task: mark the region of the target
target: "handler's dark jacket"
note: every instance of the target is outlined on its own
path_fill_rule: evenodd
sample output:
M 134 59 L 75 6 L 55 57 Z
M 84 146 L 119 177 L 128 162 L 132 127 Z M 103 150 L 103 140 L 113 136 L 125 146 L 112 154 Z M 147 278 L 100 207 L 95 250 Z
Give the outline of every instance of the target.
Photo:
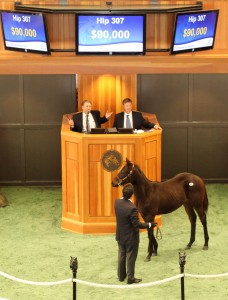
M 139 229 L 148 228 L 149 228 L 149 223 L 144 223 L 140 222 L 138 215 L 138 211 L 134 204 L 129 200 L 124 198 L 120 199 L 116 199 L 115 203 L 116 223 L 116 239 L 119 243 L 124 245 L 129 244 L 135 244 L 139 243 Z

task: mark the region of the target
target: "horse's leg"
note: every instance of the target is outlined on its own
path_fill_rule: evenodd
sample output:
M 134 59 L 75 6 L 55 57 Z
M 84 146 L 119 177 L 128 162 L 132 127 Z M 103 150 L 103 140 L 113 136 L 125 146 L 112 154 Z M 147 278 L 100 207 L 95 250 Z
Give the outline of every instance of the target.
M 207 220 L 206 213 L 198 210 L 196 210 L 201 222 L 203 226 L 204 232 L 204 238 L 205 242 L 204 245 L 203 250 L 208 250 L 208 244 L 209 238 L 207 226 Z
M 196 223 L 197 216 L 192 206 L 188 203 L 184 203 L 184 205 L 185 209 L 190 221 L 191 225 L 191 231 L 190 240 L 186 247 L 186 249 L 190 249 L 195 240 Z
M 153 233 L 153 229 L 152 231 L 153 228 L 147 228 L 148 242 L 148 254 L 146 258 L 145 257 L 144 261 L 147 262 L 151 260 L 151 255 L 149 254 L 153 252 L 153 244 L 151 240 L 151 237 Z M 145 222 L 149 222 L 146 216 L 147 215 L 144 215 L 141 211 L 141 215 L 144 221 Z
M 150 244 L 151 232 L 152 234 L 151 229 L 148 228 L 147 230 L 148 238 L 148 253 L 150 252 L 151 242 Z
M 158 244 L 156 239 L 154 235 L 154 229 L 153 227 L 152 232 L 151 238 L 153 246 L 151 254 L 153 256 L 157 256 L 157 254 Z
M 157 256 L 157 252 L 158 244 L 154 235 L 154 228 L 150 228 L 149 230 L 148 228 L 148 236 L 149 240 L 148 249 L 148 254 L 144 261 L 147 262 L 151 260 L 151 256 Z
M 152 228 L 148 228 L 147 230 L 148 238 L 149 242 L 148 240 L 148 255 L 147 256 L 144 260 L 146 262 L 150 261 L 151 259 L 151 255 L 149 253 L 151 253 L 152 250 L 153 252 L 153 244 L 151 242 Z

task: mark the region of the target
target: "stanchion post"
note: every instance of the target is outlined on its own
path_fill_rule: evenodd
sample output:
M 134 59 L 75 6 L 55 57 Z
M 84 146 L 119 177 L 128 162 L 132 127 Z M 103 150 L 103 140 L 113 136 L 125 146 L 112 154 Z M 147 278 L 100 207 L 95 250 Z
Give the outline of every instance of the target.
M 184 266 L 186 262 L 186 256 L 185 252 L 179 252 L 179 260 L 180 270 L 181 274 L 184 274 Z M 181 300 L 184 300 L 185 298 L 184 280 L 184 276 L 182 277 L 181 278 Z
M 78 264 L 77 257 L 72 257 L 71 255 L 70 264 L 70 268 L 72 269 L 73 279 L 76 279 L 77 270 L 78 268 Z M 73 300 L 76 300 L 77 297 L 76 292 L 76 283 L 77 282 L 73 281 Z

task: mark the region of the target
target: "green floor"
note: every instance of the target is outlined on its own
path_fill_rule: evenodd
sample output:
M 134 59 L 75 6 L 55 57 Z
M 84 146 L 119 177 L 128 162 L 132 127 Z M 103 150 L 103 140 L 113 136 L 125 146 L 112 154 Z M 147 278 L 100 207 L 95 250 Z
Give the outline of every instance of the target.
M 0 188 L 0 192 L 4 193 L 10 201 L 10 206 L 0 209 L 0 271 L 22 279 L 40 282 L 46 282 L 62 280 L 73 277 L 69 266 L 70 256 L 76 256 L 79 264 L 77 278 L 83 280 L 96 283 L 113 284 L 126 284 L 118 282 L 116 274 L 117 254 L 117 247 L 114 234 L 104 235 L 81 235 L 61 230 L 61 188 L 19 187 Z M 210 238 L 208 251 L 201 250 L 203 245 L 203 235 L 201 223 L 197 222 L 197 229 L 196 242 L 191 250 L 186 251 L 186 261 L 185 272 L 193 274 L 218 274 L 228 272 L 228 184 L 207 184 L 209 201 L 208 226 Z M 163 224 L 162 231 L 163 237 L 159 244 L 158 256 L 148 263 L 143 261 L 146 255 L 147 243 L 147 233 L 141 233 L 141 240 L 135 275 L 143 278 L 143 283 L 159 280 L 179 274 L 179 252 L 183 250 L 189 239 L 190 225 L 184 210 L 181 208 L 175 212 L 162 217 Z M 136 300 L 152 299 L 157 300 L 172 300 L 181 299 L 180 292 L 180 278 L 178 280 L 153 287 L 127 290 L 119 289 L 104 289 L 77 284 L 77 300 L 83 300 L 129 299 Z M 72 283 L 55 286 L 35 286 L 18 283 L 0 276 L 0 297 L 12 300 L 52 300 L 57 299 L 65 300 L 72 299 Z M 185 300 L 224 300 L 228 299 L 228 277 L 212 279 L 201 279 L 185 278 Z

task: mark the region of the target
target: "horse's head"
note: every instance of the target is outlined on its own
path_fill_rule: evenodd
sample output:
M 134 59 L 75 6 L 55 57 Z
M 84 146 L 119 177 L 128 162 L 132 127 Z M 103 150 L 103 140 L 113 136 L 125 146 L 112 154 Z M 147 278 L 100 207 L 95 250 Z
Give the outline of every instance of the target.
M 126 163 L 124 167 L 123 167 L 114 179 L 113 178 L 112 185 L 113 187 L 117 187 L 121 185 L 132 182 L 132 177 L 134 166 L 134 165 L 131 161 L 126 158 Z

